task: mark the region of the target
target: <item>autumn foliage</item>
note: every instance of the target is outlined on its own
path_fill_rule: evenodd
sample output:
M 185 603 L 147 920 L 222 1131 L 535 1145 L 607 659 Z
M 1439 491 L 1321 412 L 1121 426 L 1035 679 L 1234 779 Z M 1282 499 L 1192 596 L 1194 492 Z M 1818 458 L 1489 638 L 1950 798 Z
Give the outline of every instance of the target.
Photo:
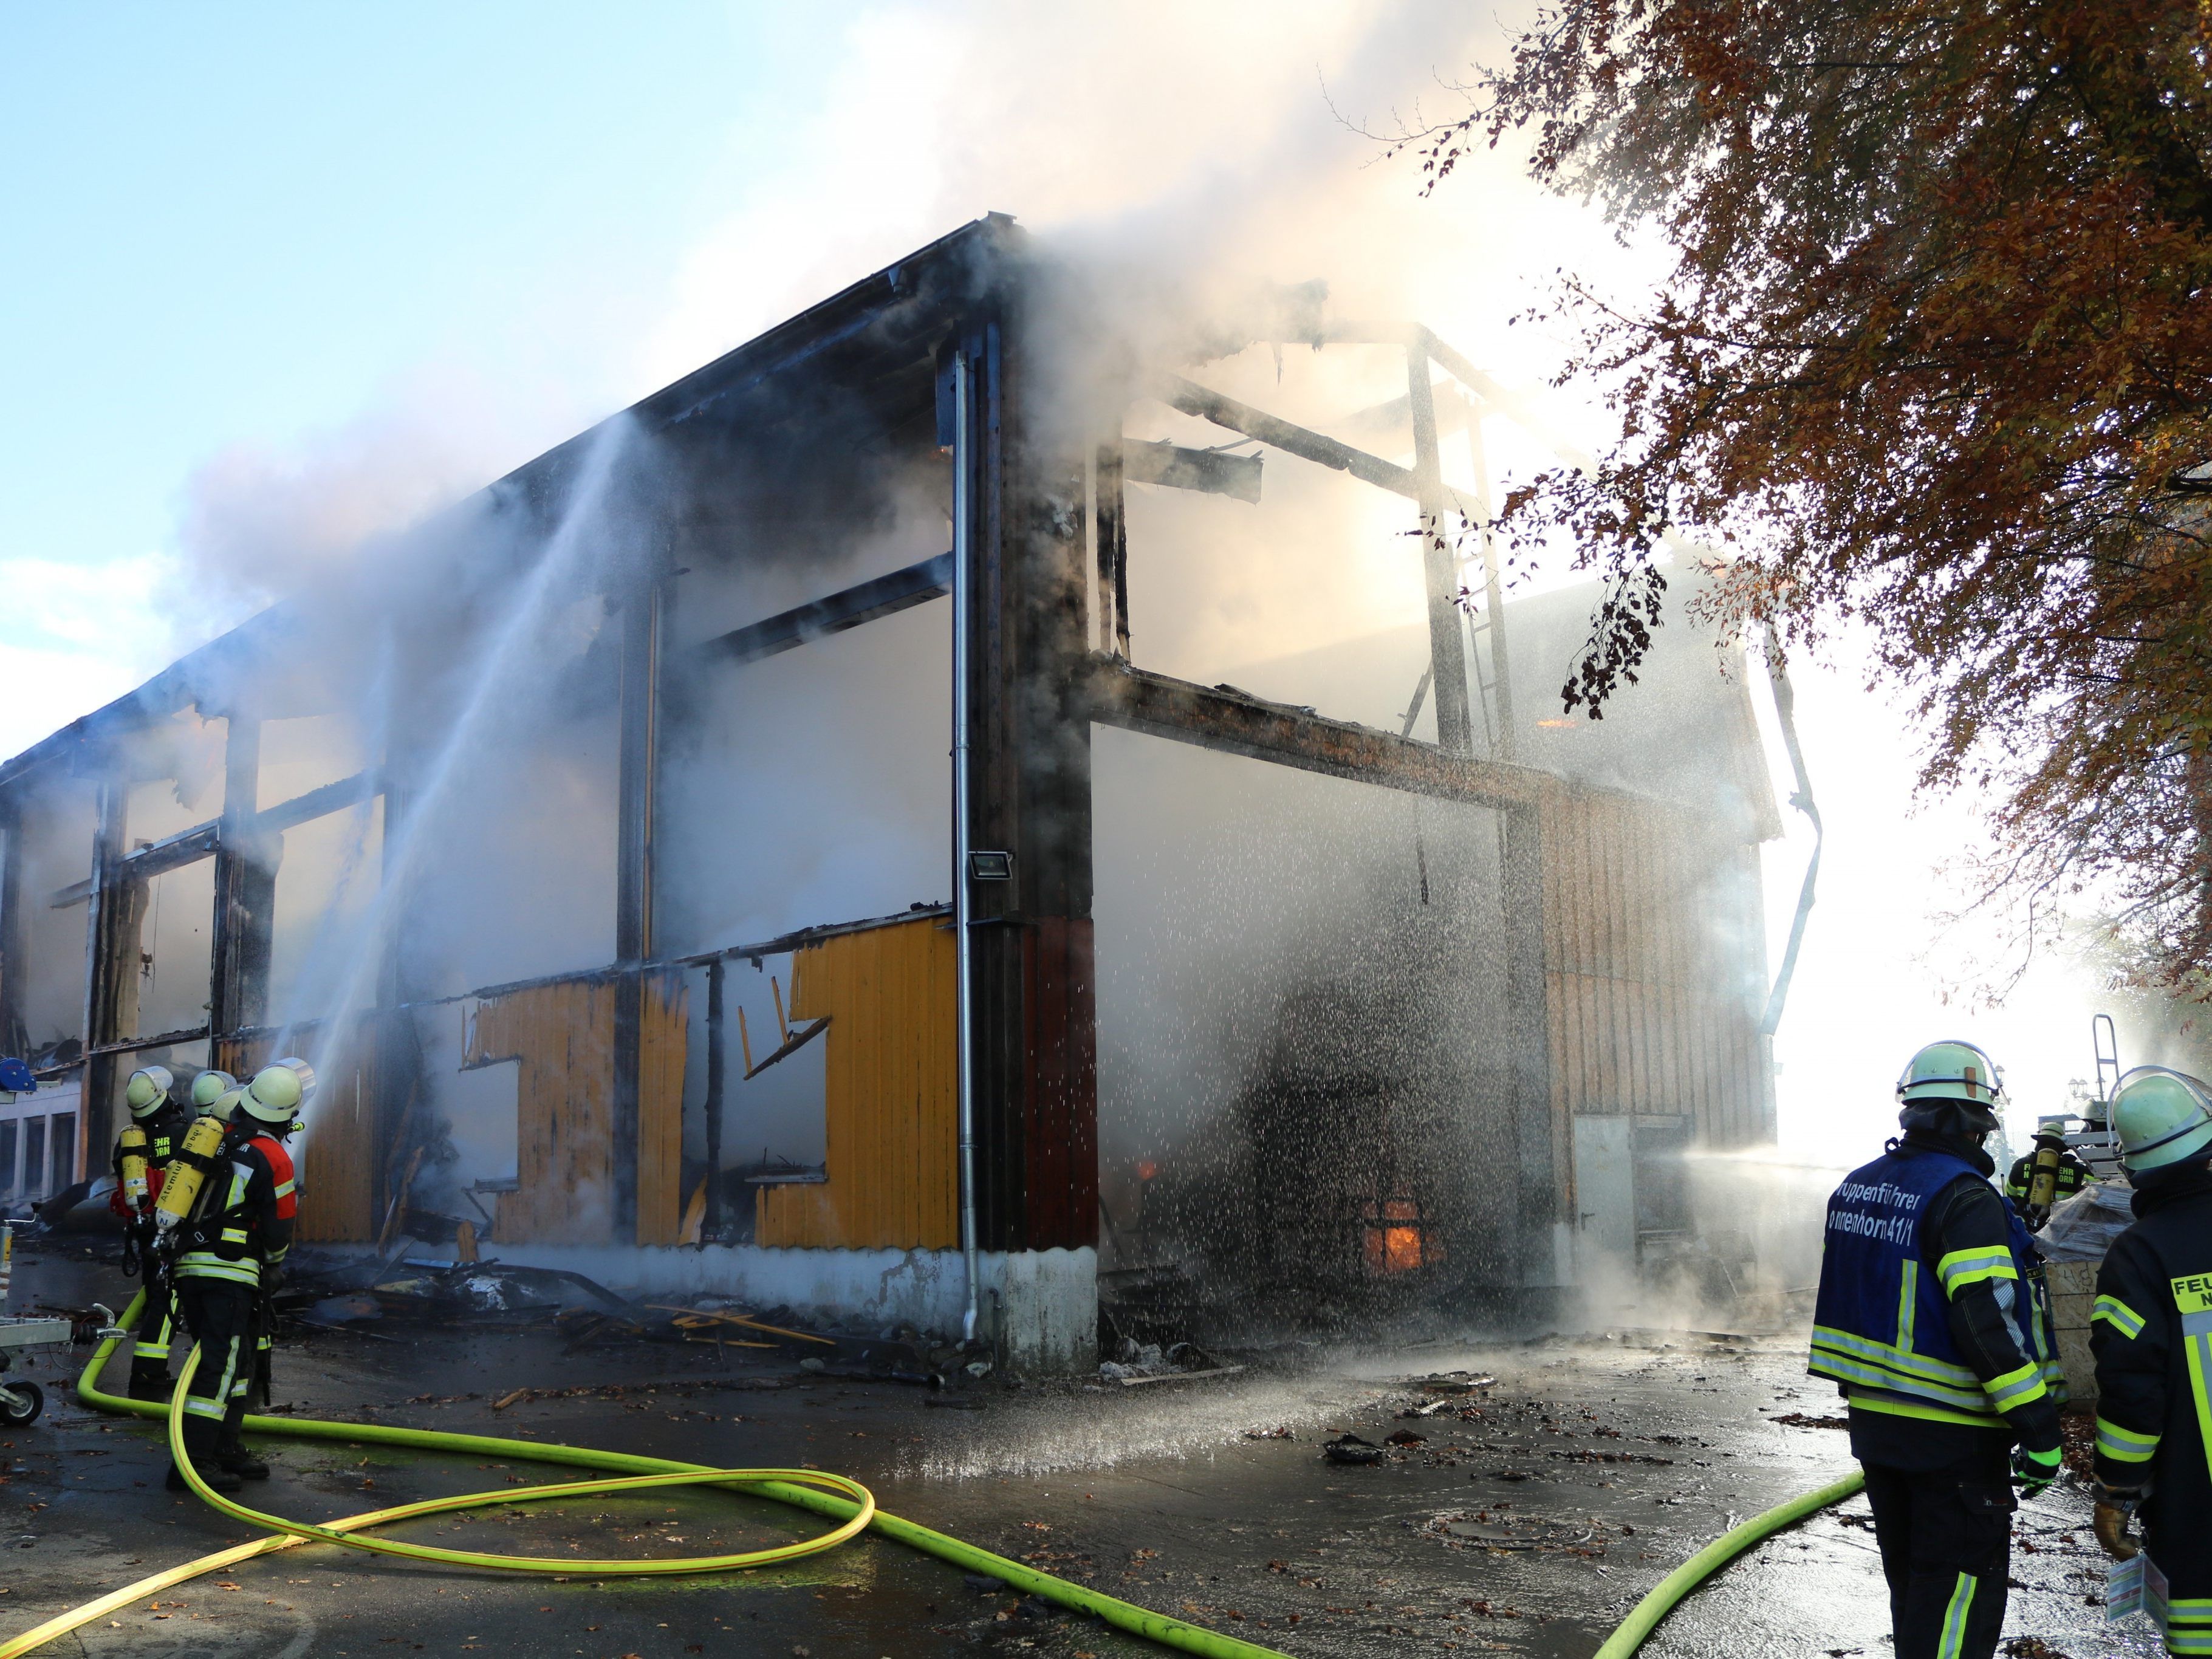
M 1675 263 L 1656 300 L 1624 309 L 1571 283 L 1585 346 L 1568 371 L 1609 387 L 1626 435 L 1595 473 L 1553 472 L 1508 500 L 1504 527 L 1525 545 L 1564 531 L 1609 575 L 1612 600 L 1565 696 L 1598 708 L 1633 667 L 1664 592 L 1662 532 L 1677 528 L 1723 548 L 1730 562 L 1711 602 L 1741 623 L 1775 622 L 1800 641 L 1847 617 L 1870 629 L 1885 669 L 1916 690 L 1934 734 L 1926 778 L 1984 799 L 2006 850 L 1995 874 L 2033 906 L 2090 903 L 2120 917 L 2150 977 L 2197 984 L 2212 959 L 2212 89 L 2207 70 L 2212 12 L 2178 0 L 1870 4 L 1863 0 L 1573 0 L 1540 16 L 1475 86 L 1473 113 L 1417 137 L 1433 189 L 1469 147 L 1524 131 L 1540 179 L 1601 200 L 1628 229 L 1665 237 Z

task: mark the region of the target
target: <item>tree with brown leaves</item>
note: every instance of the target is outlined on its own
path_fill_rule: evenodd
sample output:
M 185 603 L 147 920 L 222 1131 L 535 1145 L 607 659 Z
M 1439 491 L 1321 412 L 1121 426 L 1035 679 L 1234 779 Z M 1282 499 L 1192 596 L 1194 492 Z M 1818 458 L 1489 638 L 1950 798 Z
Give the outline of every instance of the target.
M 1619 222 L 1663 236 L 1675 261 L 1656 300 L 1626 308 L 1570 280 L 1564 301 L 1586 331 L 1565 375 L 1601 381 L 1621 418 L 1624 440 L 1593 471 L 1553 471 L 1509 496 L 1500 522 L 1523 550 L 1564 531 L 1608 579 L 1608 601 L 1564 694 L 1594 714 L 1635 668 L 1665 592 L 1661 538 L 1675 528 L 1729 550 L 1710 603 L 1726 619 L 1808 641 L 1845 618 L 1870 630 L 1884 669 L 1912 690 L 1934 734 L 1923 778 L 1986 799 L 2002 854 L 1996 874 L 2035 915 L 2085 901 L 2120 915 L 2150 979 L 2212 984 L 2212 12 L 2181 0 L 1571 0 L 1542 14 L 1474 85 L 1467 118 L 1414 136 L 1433 191 L 1471 147 L 1526 131 L 1538 179 L 1600 199 Z

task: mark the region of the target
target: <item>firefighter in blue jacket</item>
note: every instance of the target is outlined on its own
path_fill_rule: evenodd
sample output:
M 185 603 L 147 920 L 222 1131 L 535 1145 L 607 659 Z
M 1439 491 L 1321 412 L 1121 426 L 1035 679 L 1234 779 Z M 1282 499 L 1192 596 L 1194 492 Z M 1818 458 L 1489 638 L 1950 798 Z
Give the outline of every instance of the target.
M 1990 1659 L 2003 1624 L 2015 1480 L 2025 1496 L 2040 1494 L 2062 1465 L 2058 1411 L 2063 1397 L 2038 1255 L 2023 1225 L 1992 1181 L 1996 1167 L 1981 1144 L 1997 1127 L 2002 1084 L 1989 1055 L 1971 1043 L 1943 1041 L 1916 1053 L 1897 1085 L 1903 1137 L 1890 1140 L 1882 1157 L 1849 1175 L 1830 1200 L 1809 1370 L 1837 1382 L 1848 1402 L 1852 1451 L 1863 1464 L 1890 1599 L 1896 1659 Z
M 2160 1066 L 2131 1071 L 2115 1095 L 2112 1119 L 2134 1194 L 2135 1223 L 2112 1243 L 2100 1270 L 2090 1335 L 2099 1387 L 2094 1530 L 2101 1545 L 2118 1559 L 2137 1553 L 2127 1523 L 2137 1513 L 2144 1523 L 2143 1547 L 2165 1582 L 2163 1619 L 2166 1650 L 2175 1655 L 2212 1655 L 2212 1098 L 2200 1080 Z

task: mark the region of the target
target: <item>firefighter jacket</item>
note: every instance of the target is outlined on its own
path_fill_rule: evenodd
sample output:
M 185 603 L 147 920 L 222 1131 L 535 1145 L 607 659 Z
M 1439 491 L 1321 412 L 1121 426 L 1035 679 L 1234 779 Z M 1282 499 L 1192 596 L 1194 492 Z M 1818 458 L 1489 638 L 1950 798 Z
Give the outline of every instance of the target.
M 2133 1206 L 2139 1219 L 2113 1243 L 2099 1273 L 2091 1334 L 2099 1389 L 2095 1463 L 2098 1478 L 2112 1487 L 2150 1487 L 2141 1512 L 2152 1555 L 2170 1576 L 2203 1578 L 2212 1571 L 2212 1174 L 2202 1164 L 2140 1179 Z
M 2081 1192 L 2094 1177 L 2087 1167 L 2070 1148 L 2062 1154 L 2057 1168 L 2053 1204 L 2063 1202 Z M 2009 1171 L 2004 1187 L 2005 1194 L 2015 1206 L 2025 1205 L 2033 1183 L 2034 1156 L 2033 1152 L 2016 1160 Z
M 164 1170 L 194 1119 L 194 1114 L 186 1108 L 169 1104 L 134 1125 L 146 1135 L 148 1206 L 159 1196 Z M 122 1167 L 123 1150 L 119 1137 L 112 1154 L 111 1165 L 117 1183 L 110 1200 L 110 1208 L 115 1214 L 129 1218 L 132 1212 L 124 1191 Z
M 228 1279 L 258 1287 L 264 1268 L 280 1266 L 290 1246 L 297 1206 L 295 1171 L 291 1156 L 278 1139 L 258 1130 L 240 1129 L 225 1137 L 208 1184 L 210 1194 L 194 1218 L 180 1225 L 175 1271 L 179 1277 Z
M 1935 1138 L 1915 1135 L 1891 1144 L 1883 1157 L 1849 1175 L 1831 1199 L 1808 1370 L 1838 1382 L 1854 1410 L 1855 1446 L 1860 1412 L 1954 1430 L 1996 1431 L 2039 1448 L 2057 1444 L 2056 1407 L 2063 1393 L 2039 1260 L 2025 1228 L 1988 1180 L 1993 1166 L 1983 1157 L 1978 1164 Z

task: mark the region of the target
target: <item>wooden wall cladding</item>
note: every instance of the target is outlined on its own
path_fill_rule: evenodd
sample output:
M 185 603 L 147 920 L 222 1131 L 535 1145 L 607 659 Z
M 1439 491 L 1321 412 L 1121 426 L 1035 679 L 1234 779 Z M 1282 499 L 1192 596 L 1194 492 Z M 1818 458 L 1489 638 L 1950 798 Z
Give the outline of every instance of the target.
M 341 1056 L 337 1072 L 319 1067 L 317 1094 L 303 1115 L 305 1136 L 300 1164 L 300 1200 L 295 1237 L 306 1243 L 356 1243 L 374 1240 L 379 1228 L 374 1198 L 376 1171 L 384 1155 L 375 1135 L 377 1085 L 374 1042 L 356 1043 L 357 1057 Z
M 517 1192 L 500 1195 L 492 1237 L 501 1242 L 601 1244 L 611 1241 L 613 1019 L 623 981 L 603 975 L 530 987 L 478 1003 L 468 1024 L 465 1067 L 517 1061 Z M 647 973 L 641 983 L 636 1243 L 667 1246 L 678 1243 L 682 1218 L 682 1135 L 688 994 L 679 971 Z
M 1621 795 L 1558 790 L 1541 805 L 1547 1002 L 1556 1168 L 1571 1167 L 1566 1140 L 1572 1116 L 1582 1114 L 1676 1115 L 1692 1120 L 1699 1143 L 1721 1148 L 1748 1146 L 1771 1137 L 1771 1104 L 1766 1040 L 1758 1031 L 1765 989 L 1765 954 L 1756 848 L 1724 843 L 1697 814 L 1679 806 Z
M 688 992 L 680 972 L 647 974 L 641 984 L 637 1177 L 636 1240 L 641 1245 L 672 1245 L 679 1242 L 685 1196 L 682 1188 L 683 1114 L 687 1052 Z
M 499 1195 L 494 1230 L 496 1240 L 522 1243 L 605 1244 L 611 1238 L 611 1156 L 613 1025 L 617 985 L 609 979 L 580 979 L 527 988 L 478 1002 L 467 1024 L 464 1067 L 517 1061 L 517 1191 Z
M 830 1018 L 824 1057 L 827 1182 L 762 1187 L 757 1200 L 756 1243 L 776 1247 L 950 1249 L 958 1245 L 955 950 L 951 933 L 934 916 L 842 935 L 805 948 L 794 957 L 792 1018 Z

